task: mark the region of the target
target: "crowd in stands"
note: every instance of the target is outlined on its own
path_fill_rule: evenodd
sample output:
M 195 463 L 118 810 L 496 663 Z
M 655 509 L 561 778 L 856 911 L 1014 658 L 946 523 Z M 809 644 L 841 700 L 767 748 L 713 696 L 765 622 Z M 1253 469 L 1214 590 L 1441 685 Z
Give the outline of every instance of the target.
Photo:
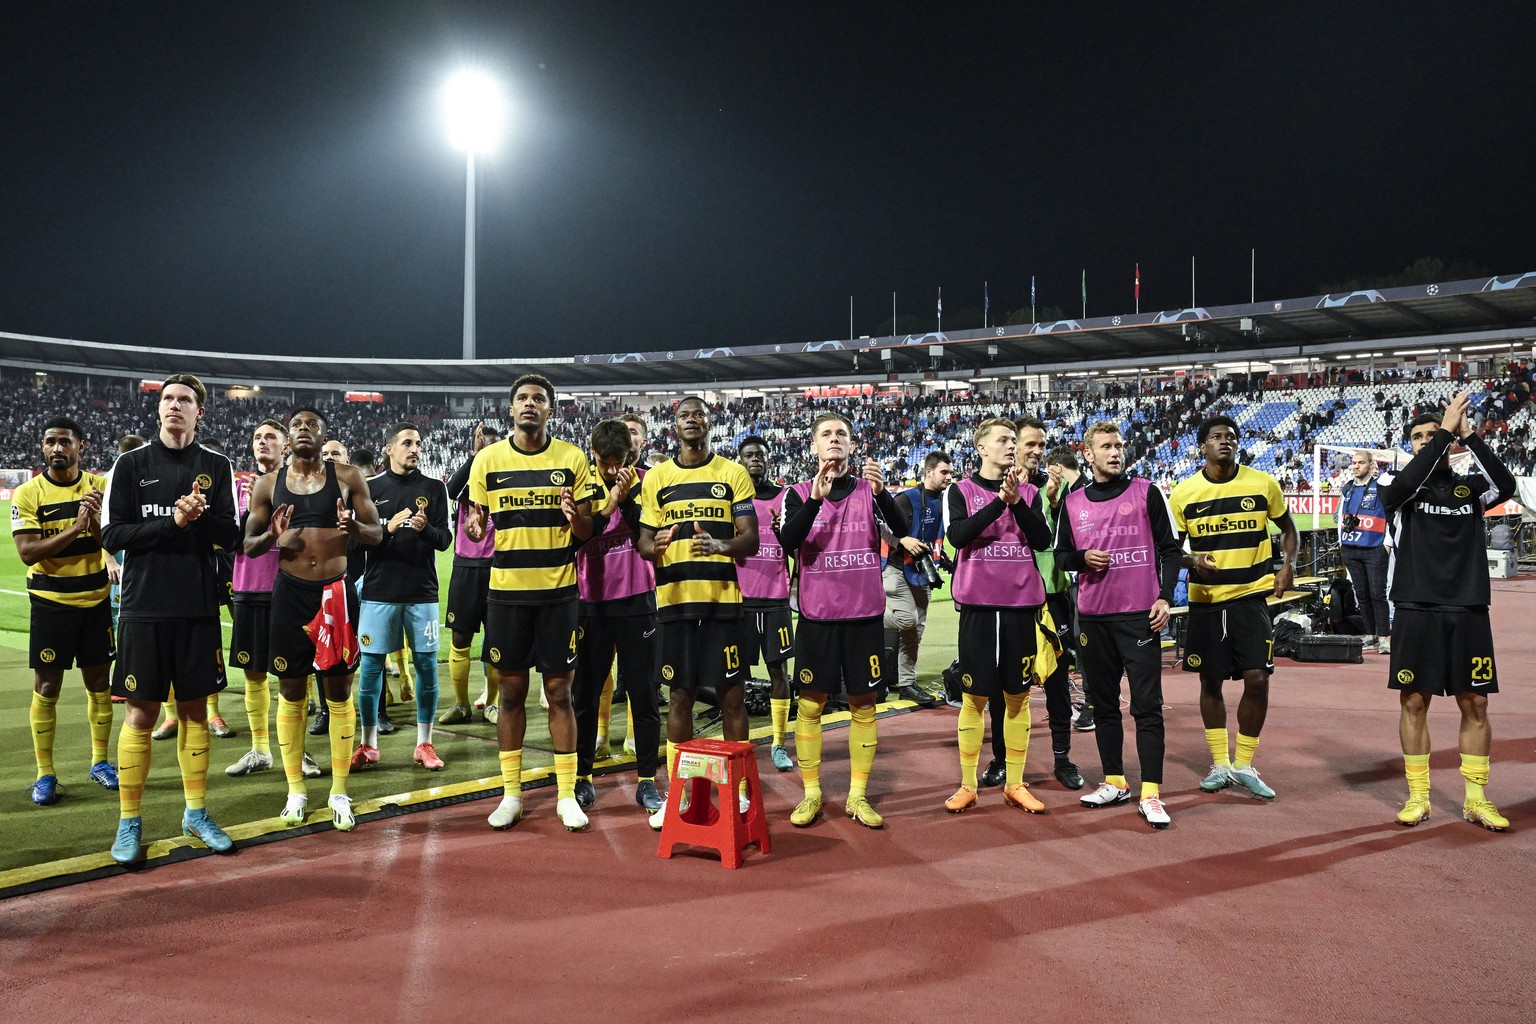
M 1200 459 L 1193 437 L 1200 420 L 1217 412 L 1232 415 L 1243 431 L 1242 461 L 1276 475 L 1288 491 L 1310 489 L 1314 445 L 1405 447 L 1405 426 L 1417 413 L 1443 405 L 1466 382 L 1388 371 L 1364 383 L 1357 372 L 1333 368 L 1304 379 L 1244 375 L 1150 380 L 1141 385 L 1115 378 L 1069 394 L 1033 395 L 1014 388 L 914 395 L 879 393 L 854 397 L 742 399 L 711 405 L 712 441 L 729 455 L 749 433 L 763 436 L 773 448 L 771 474 L 787 481 L 812 475 L 805 430 L 817 411 L 832 408 L 853 418 L 857 458 L 876 457 L 892 479 L 909 480 L 930 450 L 945 450 L 960 468 L 971 464 L 974 426 L 987 417 L 1033 415 L 1047 423 L 1048 446 L 1077 444 L 1087 426 L 1105 418 L 1122 424 L 1130 470 L 1166 487 L 1192 472 Z M 154 433 L 157 396 L 130 391 L 125 383 L 13 374 L 0 377 L 0 467 L 41 470 L 38 441 L 43 421 L 62 412 L 82 422 L 91 446 L 86 465 L 106 470 L 121 435 Z M 388 428 L 401 420 L 417 423 L 423 432 L 423 471 L 448 477 L 471 452 L 474 426 L 482 421 L 507 430 L 502 397 L 486 396 L 481 415 L 450 414 L 443 408 L 335 401 L 319 402 L 332 437 L 351 447 L 381 448 Z M 1530 475 L 1534 467 L 1532 380 L 1536 367 L 1530 360 L 1507 363 L 1496 376 L 1472 383 L 1476 421 L 1494 449 L 1518 475 Z M 239 469 L 245 466 L 251 429 L 266 416 L 286 417 L 290 402 L 259 395 L 237 399 L 211 393 L 200 435 L 220 441 Z M 643 463 L 675 451 L 671 404 L 637 408 L 563 403 L 551 425 L 553 435 L 583 445 L 599 419 L 626 413 L 638 414 L 649 428 Z M 1341 472 L 1348 456 L 1331 455 L 1324 469 L 1324 484 Z
M 43 377 L 8 375 L 0 379 L 0 422 L 5 428 L 0 440 L 0 468 L 43 469 L 39 442 L 44 421 L 62 414 L 77 420 L 87 434 L 88 449 L 83 463 L 94 472 L 104 472 L 116 456 L 118 439 L 128 434 L 152 437 L 156 430 L 158 394 L 130 392 L 124 382 L 91 382 L 61 374 Z M 211 392 L 198 435 L 203 442 L 215 441 L 229 454 L 238 470 L 247 466 L 251 433 L 261 420 L 272 416 L 285 421 L 292 403 L 285 398 L 278 402 L 258 395 L 247 398 L 227 398 Z M 384 403 L 354 403 L 331 401 L 315 404 L 327 418 L 330 434 L 350 445 L 381 446 L 386 432 L 395 422 L 412 421 L 428 432 L 444 410 L 414 404 L 408 409 Z

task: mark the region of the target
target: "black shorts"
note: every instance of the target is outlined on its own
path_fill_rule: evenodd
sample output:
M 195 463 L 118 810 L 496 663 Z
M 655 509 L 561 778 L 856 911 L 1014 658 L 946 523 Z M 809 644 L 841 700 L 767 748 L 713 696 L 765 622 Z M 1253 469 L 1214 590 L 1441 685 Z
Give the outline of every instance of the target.
M 448 593 L 446 626 L 452 632 L 474 635 L 488 622 L 488 596 L 491 568 L 487 566 L 456 566 L 452 568 Z
M 802 617 L 799 623 L 794 679 L 802 691 L 830 694 L 846 693 L 851 698 L 882 690 L 886 685 L 884 658 L 884 616 L 868 619 L 820 621 Z
M 1499 692 L 1490 619 L 1487 610 L 1432 610 L 1409 608 L 1398 604 L 1392 627 L 1389 688 L 1415 691 L 1429 695 L 1488 694 Z
M 29 644 L 31 669 L 45 671 L 50 670 L 61 671 L 71 667 L 92 668 L 110 663 L 115 653 L 111 603 L 106 599 L 91 607 L 74 607 L 34 598 L 31 602 Z
M 961 685 L 965 693 L 988 698 L 1025 692 L 1033 682 L 1037 637 L 1038 607 L 1001 609 L 965 608 L 960 612 L 958 635 Z
M 684 619 L 659 622 L 657 651 L 658 679 L 670 688 L 694 691 L 703 686 L 713 686 L 719 689 L 742 685 L 747 677 L 741 638 L 741 620 L 703 619 Z
M 1257 669 L 1270 673 L 1274 670 L 1272 625 L 1265 593 L 1215 605 L 1191 604 L 1189 608 L 1183 664 L 1185 671 L 1197 672 L 1206 679 L 1241 679 L 1245 671 Z
M 232 619 L 233 625 L 227 663 L 238 671 L 265 674 L 266 667 L 270 664 L 269 647 L 271 604 L 270 597 L 262 600 L 236 600 L 232 607 Z
M 781 663 L 794 655 L 795 647 L 793 618 L 787 599 L 782 604 L 757 606 L 743 605 L 741 639 L 745 662 L 750 670 L 760 659 L 766 666 Z
M 223 690 L 227 685 L 223 663 L 221 625 L 217 617 L 155 621 L 124 620 L 121 624 L 120 644 L 112 678 L 112 694 L 134 701 L 160 703 L 173 698 L 179 702 L 196 701 Z
M 1057 637 L 1063 649 L 1058 663 L 1069 668 L 1077 664 L 1075 657 L 1078 641 L 1077 618 L 1075 608 L 1075 587 L 1072 591 L 1047 594 L 1046 606 L 1056 626 Z
M 347 660 L 321 672 L 314 670 L 315 652 L 314 642 L 305 630 L 318 613 L 325 588 L 336 580 L 310 581 L 279 572 L 273 585 L 268 639 L 269 671 L 282 679 L 302 679 L 312 675 L 327 677 L 345 676 L 356 670 L 360 655 L 359 649 L 350 651 Z M 360 601 L 356 587 L 348 581 L 344 587 L 348 620 L 356 629 L 360 614 Z
M 574 599 L 553 604 L 523 605 L 492 603 L 488 605 L 482 654 L 483 663 L 502 672 L 512 672 L 535 668 L 544 676 L 574 673 L 577 660 L 578 603 Z

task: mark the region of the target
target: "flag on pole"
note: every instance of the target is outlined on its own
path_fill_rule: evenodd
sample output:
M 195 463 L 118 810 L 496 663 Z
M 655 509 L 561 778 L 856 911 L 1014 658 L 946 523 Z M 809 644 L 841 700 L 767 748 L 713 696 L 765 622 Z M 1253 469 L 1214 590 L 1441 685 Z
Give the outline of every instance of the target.
M 988 287 L 988 282 L 984 282 L 984 319 L 989 313 L 990 309 L 990 305 Z
M 1134 291 L 1134 297 L 1139 303 L 1140 289 L 1140 285 L 1139 262 L 1135 266 Z
M 1083 315 L 1086 316 L 1086 272 L 1085 268 L 1082 272 L 1082 280 L 1081 291 L 1082 297 Z
M 937 315 L 942 318 L 942 287 L 938 288 L 937 311 Z
M 1034 274 L 1031 277 L 1031 304 L 1033 307 L 1036 303 L 1036 280 Z

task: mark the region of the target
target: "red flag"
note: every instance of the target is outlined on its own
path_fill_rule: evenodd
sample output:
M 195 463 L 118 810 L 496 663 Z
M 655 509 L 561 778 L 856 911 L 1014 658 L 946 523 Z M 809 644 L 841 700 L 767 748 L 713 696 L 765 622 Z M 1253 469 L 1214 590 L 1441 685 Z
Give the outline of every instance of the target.
M 355 631 L 349 617 L 346 588 L 350 585 L 345 577 L 333 581 L 325 586 L 317 615 L 304 628 L 315 645 L 314 669 L 324 671 L 338 665 L 353 666 L 359 653 Z
M 1134 297 L 1139 300 L 1140 285 L 1139 262 L 1135 266 L 1134 293 Z

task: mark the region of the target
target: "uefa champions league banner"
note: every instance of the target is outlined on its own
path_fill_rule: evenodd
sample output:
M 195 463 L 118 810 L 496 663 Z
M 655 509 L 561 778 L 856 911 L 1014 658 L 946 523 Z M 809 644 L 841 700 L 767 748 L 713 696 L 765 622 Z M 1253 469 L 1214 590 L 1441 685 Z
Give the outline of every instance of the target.
M 909 345 L 926 345 L 1004 339 L 1138 326 L 1161 326 L 1263 316 L 1280 312 L 1339 308 L 1430 297 L 1447 297 L 1536 287 L 1536 272 L 1433 284 L 1356 291 L 1263 302 L 1220 306 L 1198 307 L 1001 326 L 991 328 L 865 339 L 834 339 L 811 342 L 572 356 L 573 363 L 587 364 L 649 362 L 830 351 L 866 351 Z

